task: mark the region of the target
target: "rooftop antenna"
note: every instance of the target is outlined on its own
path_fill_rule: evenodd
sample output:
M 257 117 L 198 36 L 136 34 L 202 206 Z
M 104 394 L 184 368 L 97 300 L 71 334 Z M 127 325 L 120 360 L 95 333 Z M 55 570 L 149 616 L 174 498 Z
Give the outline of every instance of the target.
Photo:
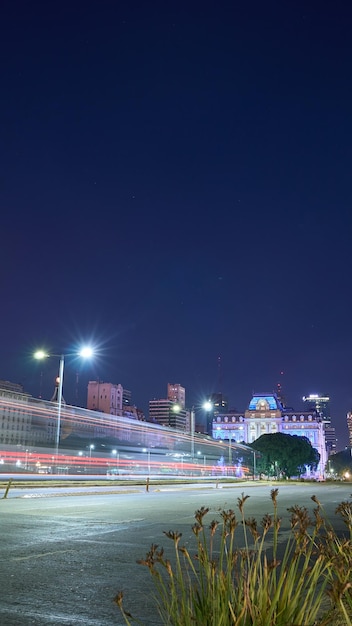
M 280 379 L 277 384 L 276 390 L 276 394 L 278 398 L 278 399 L 283 406 L 285 406 L 285 399 L 283 394 L 282 385 L 280 381 Z M 282 376 L 284 375 L 284 371 L 280 371 L 280 376 Z
M 218 364 L 218 392 L 221 393 L 222 393 L 222 380 L 221 361 L 221 356 L 219 355 L 217 360 Z

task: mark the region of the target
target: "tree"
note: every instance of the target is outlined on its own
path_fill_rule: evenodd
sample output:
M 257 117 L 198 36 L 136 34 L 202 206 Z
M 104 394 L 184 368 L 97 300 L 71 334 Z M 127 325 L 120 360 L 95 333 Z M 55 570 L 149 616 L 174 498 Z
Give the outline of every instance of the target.
M 352 448 L 346 448 L 345 450 L 341 451 L 329 456 L 327 467 L 328 471 L 332 474 L 337 474 L 343 477 L 347 472 L 352 473 Z
M 251 444 L 252 448 L 260 453 L 257 464 L 258 471 L 269 476 L 284 476 L 288 477 L 301 475 L 307 466 L 315 470 L 319 462 L 320 456 L 317 450 L 313 448 L 308 438 L 301 436 L 278 433 L 263 435 Z

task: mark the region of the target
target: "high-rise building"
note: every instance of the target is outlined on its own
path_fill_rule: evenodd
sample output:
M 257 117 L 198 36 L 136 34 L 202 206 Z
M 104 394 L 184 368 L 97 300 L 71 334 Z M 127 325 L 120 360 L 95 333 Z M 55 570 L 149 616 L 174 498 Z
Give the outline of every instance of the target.
M 331 421 L 330 410 L 330 398 L 327 394 L 323 395 L 315 394 L 311 394 L 308 396 L 303 396 L 303 401 L 307 407 L 306 411 L 307 410 L 315 410 L 319 415 L 322 418 L 326 421 Z
M 167 397 L 171 402 L 176 403 L 183 409 L 185 408 L 185 388 L 183 387 L 179 384 L 172 384 L 168 383 L 167 392 Z
M 122 402 L 123 406 L 125 406 L 130 407 L 132 404 L 132 396 L 131 391 L 124 388 L 123 389 L 123 393 Z
M 113 415 L 122 415 L 123 397 L 123 388 L 121 384 L 106 383 L 98 381 L 89 381 L 88 386 L 87 409 L 93 410 Z
M 185 388 L 178 384 L 172 384 L 168 383 L 167 390 L 167 399 L 156 399 L 149 401 L 149 421 L 157 423 L 161 425 L 184 431 L 188 431 L 190 427 L 190 412 L 185 409 Z
M 326 394 L 322 395 L 318 394 L 311 394 L 308 396 L 304 396 L 303 401 L 307 407 L 307 410 L 315 410 L 324 423 L 324 428 L 327 453 L 332 455 L 336 450 L 336 434 L 335 427 L 331 424 L 330 403 L 330 397 Z
M 351 411 L 347 413 L 347 424 L 349 436 L 349 444 L 351 448 L 351 453 L 352 451 L 352 411 Z
M 212 393 L 209 398 L 210 403 L 212 404 L 213 410 L 213 414 L 215 415 L 219 413 L 223 413 L 227 411 L 228 409 L 228 401 L 226 397 L 221 393 Z
M 179 404 L 175 403 L 168 399 L 155 399 L 149 401 L 149 421 L 158 424 L 162 426 L 169 427 L 184 431 L 188 430 L 187 424 L 189 412 L 182 408 L 181 408 Z

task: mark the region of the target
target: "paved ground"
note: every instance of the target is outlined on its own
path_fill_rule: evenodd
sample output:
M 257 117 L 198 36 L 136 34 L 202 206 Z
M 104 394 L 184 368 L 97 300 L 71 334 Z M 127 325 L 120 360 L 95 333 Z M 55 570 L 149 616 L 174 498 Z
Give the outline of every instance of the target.
M 213 483 L 207 485 L 173 485 L 152 486 L 147 494 L 145 487 L 117 487 L 114 493 L 106 493 L 112 486 L 82 488 L 66 487 L 58 492 L 47 489 L 16 490 L 6 499 L 0 499 L 0 557 L 1 561 L 0 576 L 0 626 L 112 626 L 125 624 L 112 600 L 118 590 L 124 590 L 126 607 L 147 626 L 158 626 L 158 620 L 152 596 L 153 589 L 148 570 L 135 562 L 143 557 L 153 542 L 171 550 L 171 544 L 162 531 L 175 530 L 183 532 L 182 541 L 190 547 L 194 545 L 192 529 L 195 510 L 204 505 L 211 508 L 209 522 L 218 515 L 220 509 L 236 508 L 238 498 L 243 491 L 251 496 L 246 503 L 246 515 L 259 518 L 272 510 L 270 496 L 271 485 L 247 483 L 220 487 Z M 284 527 L 288 522 L 287 507 L 297 503 L 312 508 L 311 496 L 315 494 L 324 503 L 328 515 L 333 518 L 337 504 L 351 495 L 351 484 L 279 485 L 279 505 Z M 339 532 L 344 529 L 343 524 L 335 524 Z

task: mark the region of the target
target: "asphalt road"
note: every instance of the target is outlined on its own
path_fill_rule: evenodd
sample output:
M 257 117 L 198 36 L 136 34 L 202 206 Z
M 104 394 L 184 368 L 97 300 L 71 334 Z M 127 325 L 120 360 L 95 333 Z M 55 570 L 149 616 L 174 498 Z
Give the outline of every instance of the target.
M 190 548 L 195 543 L 191 527 L 194 522 L 194 512 L 202 506 L 211 507 L 208 522 L 217 517 L 221 509 L 235 509 L 242 492 L 251 496 L 246 503 L 246 516 L 256 517 L 259 521 L 266 512 L 272 512 L 270 492 L 274 485 L 251 483 L 222 487 L 212 483 L 207 485 L 173 485 L 152 486 L 147 493 L 144 487 L 116 487 L 114 493 L 107 493 L 105 488 L 78 488 L 62 488 L 58 491 L 50 489 L 15 490 L 8 499 L 0 499 L 0 521 L 1 525 L 0 546 L 0 622 L 1 626 L 121 626 L 125 623 L 113 601 L 117 591 L 124 590 L 126 608 L 146 626 L 160 625 L 152 597 L 153 589 L 148 569 L 136 563 L 137 559 L 144 557 L 153 542 L 163 546 L 172 555 L 172 545 L 162 531 L 175 530 L 183 533 L 182 542 Z M 313 508 L 311 497 L 314 493 L 324 505 L 327 514 L 333 521 L 336 505 L 351 496 L 352 484 L 317 484 L 279 485 L 279 510 L 283 518 L 283 527 L 289 528 L 287 507 L 298 504 Z M 333 525 L 338 532 L 343 532 L 344 525 L 336 520 Z

